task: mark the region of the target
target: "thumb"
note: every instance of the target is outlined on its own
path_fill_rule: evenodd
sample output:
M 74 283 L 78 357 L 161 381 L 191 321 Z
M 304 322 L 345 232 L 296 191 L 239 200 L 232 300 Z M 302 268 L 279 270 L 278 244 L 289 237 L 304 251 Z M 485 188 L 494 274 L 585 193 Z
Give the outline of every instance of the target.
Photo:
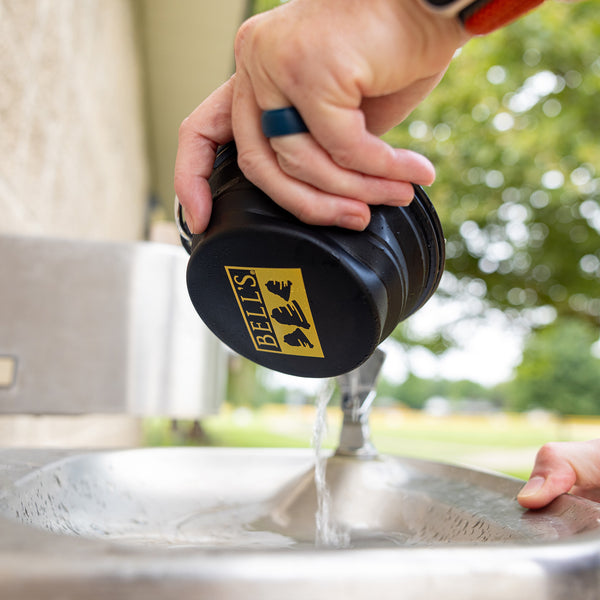
M 524 508 L 535 509 L 541 508 L 547 505 L 558 496 L 568 491 L 571 486 L 563 486 L 559 484 L 551 478 L 538 475 L 532 475 L 517 495 L 517 500 Z
M 517 496 L 517 500 L 523 507 L 533 509 L 541 508 L 547 505 L 558 496 L 569 491 L 577 481 L 577 472 L 565 455 L 563 444 L 559 443 L 550 443 L 545 445 L 538 451 L 533 469 L 528 481 Z
M 192 232 L 202 233 L 207 227 L 212 207 L 212 196 L 208 182 L 213 166 L 217 147 L 231 140 L 233 136 L 231 121 L 231 112 L 234 78 L 232 77 L 215 91 L 185 119 L 180 128 L 178 150 L 175 164 L 174 181 L 175 192 L 185 212 L 185 218 Z

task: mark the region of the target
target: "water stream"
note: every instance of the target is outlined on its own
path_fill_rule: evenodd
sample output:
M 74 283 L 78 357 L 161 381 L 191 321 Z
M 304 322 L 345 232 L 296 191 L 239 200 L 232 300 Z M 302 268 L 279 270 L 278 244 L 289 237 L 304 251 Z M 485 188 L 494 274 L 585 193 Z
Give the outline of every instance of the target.
M 318 394 L 316 400 L 316 413 L 312 440 L 315 459 L 315 483 L 317 499 L 317 510 L 315 514 L 315 547 L 327 547 L 344 548 L 350 546 L 350 533 L 336 526 L 331 516 L 331 498 L 326 479 L 326 469 L 327 461 L 322 452 L 322 443 L 327 432 L 327 415 L 326 410 L 334 390 L 334 384 L 330 381 L 326 381 Z

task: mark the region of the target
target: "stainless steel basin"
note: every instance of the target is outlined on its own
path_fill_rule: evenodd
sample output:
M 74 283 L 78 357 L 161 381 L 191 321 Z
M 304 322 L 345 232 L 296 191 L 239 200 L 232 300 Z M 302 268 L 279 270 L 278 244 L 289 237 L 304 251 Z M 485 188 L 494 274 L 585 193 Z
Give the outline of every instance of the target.
M 33 450 L 0 450 L 0 597 L 5 598 L 194 598 L 289 598 L 380 598 L 510 599 L 599 598 L 600 505 L 570 496 L 561 497 L 545 510 L 530 512 L 518 507 L 515 497 L 522 481 L 449 465 L 389 456 L 371 460 L 330 456 L 326 471 L 331 500 L 331 526 L 343 534 L 345 548 L 314 546 L 317 499 L 314 480 L 314 456 L 311 451 L 189 448 L 165 448 L 86 453 Z

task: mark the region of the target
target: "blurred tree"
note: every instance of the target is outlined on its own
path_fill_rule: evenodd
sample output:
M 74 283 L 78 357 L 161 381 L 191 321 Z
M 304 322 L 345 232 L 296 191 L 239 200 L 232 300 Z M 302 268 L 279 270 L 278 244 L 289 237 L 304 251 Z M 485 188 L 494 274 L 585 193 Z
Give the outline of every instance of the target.
M 600 90 L 600 25 L 597 0 L 590 0 L 576 4 L 547 2 L 526 17 L 490 35 L 472 41 L 459 51 L 438 88 L 402 123 L 384 137 L 395 146 L 410 148 L 428 156 L 436 166 L 437 181 L 428 191 L 440 216 L 447 240 L 446 271 L 437 298 L 461 298 L 462 312 L 456 319 L 486 318 L 496 309 L 528 328 L 542 328 L 555 319 L 571 318 L 588 324 L 597 337 L 600 327 L 600 124 L 596 113 Z M 424 344 L 439 353 L 457 342 L 455 321 L 426 337 L 410 328 L 410 321 L 396 329 L 394 336 L 399 342 Z M 254 0 L 256 13 L 280 4 L 279 0 Z M 425 392 L 412 380 L 413 391 L 402 394 L 420 403 Z
M 498 398 L 494 391 L 472 381 L 465 380 L 453 381 L 442 379 L 427 379 L 421 378 L 411 373 L 403 383 L 393 384 L 384 378 L 380 379 L 377 389 L 378 397 L 378 404 L 382 404 L 379 399 L 391 399 L 410 408 L 422 409 L 427 401 L 433 397 L 441 397 L 452 402 L 468 399 L 475 400 L 487 400 L 491 403 L 497 403 Z
M 600 360 L 592 355 L 590 348 L 595 338 L 595 331 L 591 325 L 573 318 L 565 318 L 532 335 L 525 347 L 523 361 L 516 371 L 515 379 L 509 384 L 508 395 L 508 407 L 517 410 L 544 408 L 563 415 L 574 414 L 600 414 Z
M 283 2 L 279 0 L 253 0 L 252 5 L 252 13 L 254 14 L 268 10 L 277 6 Z
M 412 148 L 429 156 L 437 167 L 437 180 L 430 192 L 444 226 L 447 242 L 446 271 L 453 274 L 451 292 L 467 291 L 474 284 L 484 302 L 479 303 L 481 312 L 494 305 L 513 317 L 525 317 L 532 326 L 537 326 L 538 306 L 553 307 L 557 316 L 573 316 L 600 328 L 600 299 L 598 295 L 600 276 L 600 122 L 596 114 L 600 86 L 600 21 L 597 17 L 598 2 L 590 1 L 571 6 L 550 1 L 523 19 L 486 37 L 469 42 L 454 60 L 440 85 L 410 117 L 386 136 L 395 145 Z M 434 341 L 447 345 L 453 341 L 447 335 Z
M 297 392 L 269 384 L 269 370 L 237 354 L 231 354 L 229 364 L 226 400 L 233 406 L 240 406 L 256 408 L 264 404 L 282 404 L 288 402 L 302 402 L 304 398 L 299 398 Z
M 422 152 L 435 163 L 438 175 L 430 193 L 440 215 L 447 238 L 447 271 L 455 275 L 460 289 L 467 292 L 472 282 L 484 287 L 482 308 L 496 305 L 512 316 L 525 316 L 535 326 L 534 307 L 553 306 L 557 315 L 576 316 L 600 328 L 600 299 L 597 292 L 600 279 L 600 121 L 597 117 L 597 104 L 600 93 L 600 23 L 597 0 L 577 4 L 547 2 L 521 20 L 490 35 L 472 41 L 458 53 L 438 88 L 401 124 L 385 136 L 390 143 Z M 278 0 L 254 0 L 254 13 L 280 5 Z M 456 281 L 451 292 L 457 293 Z

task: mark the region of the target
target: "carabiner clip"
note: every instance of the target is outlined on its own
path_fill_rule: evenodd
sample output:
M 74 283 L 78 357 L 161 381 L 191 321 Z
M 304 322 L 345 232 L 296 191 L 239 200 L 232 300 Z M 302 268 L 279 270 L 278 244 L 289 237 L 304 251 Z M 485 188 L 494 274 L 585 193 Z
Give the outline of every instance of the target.
M 191 254 L 192 248 L 192 234 L 187 225 L 183 211 L 183 208 L 178 199 L 175 195 L 174 206 L 174 213 L 175 221 L 180 237 L 181 243 L 188 254 Z

